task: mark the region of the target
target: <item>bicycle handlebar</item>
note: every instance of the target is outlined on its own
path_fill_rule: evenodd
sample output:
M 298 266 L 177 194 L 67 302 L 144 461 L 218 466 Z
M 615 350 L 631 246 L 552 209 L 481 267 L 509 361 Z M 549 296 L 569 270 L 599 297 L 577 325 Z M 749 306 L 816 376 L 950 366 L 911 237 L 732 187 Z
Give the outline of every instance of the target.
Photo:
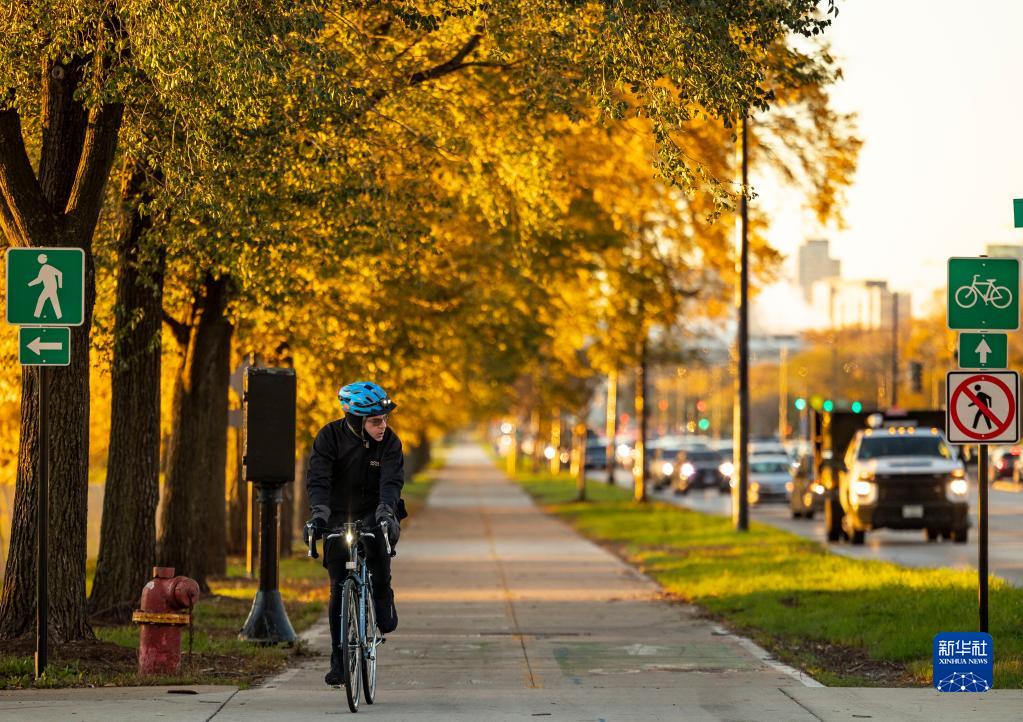
M 318 538 L 314 533 L 314 529 L 311 523 L 307 522 L 305 525 L 306 535 L 308 539 L 308 545 L 307 558 L 319 558 L 316 542 Z M 392 548 L 389 539 L 386 522 L 382 522 L 380 526 L 382 530 L 387 553 L 391 557 L 396 556 L 396 552 Z M 343 527 L 332 530 L 323 538 L 327 539 L 338 538 L 342 536 L 344 531 Z M 357 527 L 356 529 L 362 537 L 375 538 L 375 534 Z

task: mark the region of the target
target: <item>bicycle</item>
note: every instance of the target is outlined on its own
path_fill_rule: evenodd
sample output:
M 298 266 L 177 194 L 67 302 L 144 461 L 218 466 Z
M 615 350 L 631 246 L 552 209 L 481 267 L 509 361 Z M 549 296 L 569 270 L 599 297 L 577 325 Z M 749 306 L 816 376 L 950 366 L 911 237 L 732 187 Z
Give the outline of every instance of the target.
M 962 308 L 971 308 L 979 298 L 984 301 L 985 305 L 989 304 L 998 309 L 1005 309 L 1012 303 L 1012 292 L 1008 287 L 995 285 L 995 279 L 989 279 L 983 282 L 978 282 L 979 274 L 975 274 L 970 285 L 959 287 L 955 293 L 955 302 Z
M 357 713 L 363 692 L 368 705 L 375 702 L 377 675 L 377 648 L 385 642 L 377 626 L 372 591 L 372 577 L 365 560 L 366 542 L 376 536 L 359 522 L 343 524 L 326 535 L 326 540 L 343 538 L 348 551 L 346 566 L 348 573 L 341 585 L 341 629 L 342 639 L 339 643 L 346 700 L 351 712 Z M 308 557 L 317 558 L 316 540 L 311 524 L 307 524 Z M 386 521 L 380 525 L 388 556 L 395 556 L 389 541 Z

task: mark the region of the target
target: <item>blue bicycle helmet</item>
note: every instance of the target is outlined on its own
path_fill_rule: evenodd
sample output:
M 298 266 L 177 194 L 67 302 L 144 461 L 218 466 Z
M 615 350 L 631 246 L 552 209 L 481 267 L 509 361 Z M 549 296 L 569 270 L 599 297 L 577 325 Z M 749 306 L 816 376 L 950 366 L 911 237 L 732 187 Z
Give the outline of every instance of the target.
M 389 397 L 386 391 L 376 383 L 360 381 L 342 386 L 338 393 L 338 398 L 345 413 L 360 417 L 365 417 L 381 415 L 389 413 L 395 409 L 397 405 Z

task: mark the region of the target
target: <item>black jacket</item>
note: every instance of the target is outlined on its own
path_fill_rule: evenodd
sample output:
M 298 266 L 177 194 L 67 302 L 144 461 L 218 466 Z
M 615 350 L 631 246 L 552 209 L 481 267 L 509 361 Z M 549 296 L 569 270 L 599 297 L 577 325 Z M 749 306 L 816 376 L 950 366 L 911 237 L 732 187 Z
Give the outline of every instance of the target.
M 360 519 L 374 512 L 381 501 L 387 504 L 396 511 L 404 481 L 404 460 L 401 441 L 391 429 L 387 427 L 383 438 L 379 443 L 368 437 L 363 441 L 342 418 L 323 427 L 317 435 L 312 447 L 307 476 L 307 490 L 313 517 L 326 517 L 331 526 Z

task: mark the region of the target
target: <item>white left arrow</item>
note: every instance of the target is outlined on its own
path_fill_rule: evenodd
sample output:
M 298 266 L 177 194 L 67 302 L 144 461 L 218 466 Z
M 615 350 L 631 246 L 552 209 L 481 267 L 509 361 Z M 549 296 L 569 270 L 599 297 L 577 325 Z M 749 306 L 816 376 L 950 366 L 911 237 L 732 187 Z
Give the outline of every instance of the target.
M 63 346 L 62 342 L 43 342 L 40 337 L 36 337 L 26 345 L 34 354 L 39 355 L 43 351 L 49 350 L 52 351 L 60 351 Z
M 988 355 L 993 351 L 986 341 L 983 337 L 980 343 L 975 350 L 979 355 L 981 364 L 986 364 Z

